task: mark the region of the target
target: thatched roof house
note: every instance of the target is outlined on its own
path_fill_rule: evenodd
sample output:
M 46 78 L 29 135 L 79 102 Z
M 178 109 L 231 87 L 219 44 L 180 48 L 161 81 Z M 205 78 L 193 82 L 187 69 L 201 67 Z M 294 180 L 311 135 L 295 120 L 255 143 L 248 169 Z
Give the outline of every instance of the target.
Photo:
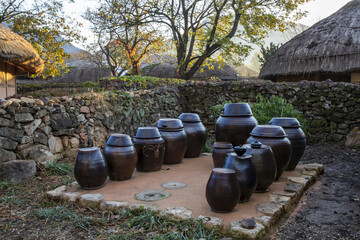
M 360 81 L 360 0 L 353 0 L 336 12 L 327 18 L 320 21 L 307 30 L 298 35 L 285 44 L 274 53 L 265 63 L 260 72 L 260 78 L 276 81 L 298 81 L 302 80 L 321 81 L 328 79 L 335 81 L 353 82 Z
M 15 75 L 19 74 L 22 71 L 33 74 L 39 73 L 43 70 L 44 64 L 42 60 L 39 56 L 37 52 L 32 46 L 31 44 L 17 34 L 11 31 L 11 30 L 0 24 L 0 98 L 8 97 L 16 93 L 16 82 Z

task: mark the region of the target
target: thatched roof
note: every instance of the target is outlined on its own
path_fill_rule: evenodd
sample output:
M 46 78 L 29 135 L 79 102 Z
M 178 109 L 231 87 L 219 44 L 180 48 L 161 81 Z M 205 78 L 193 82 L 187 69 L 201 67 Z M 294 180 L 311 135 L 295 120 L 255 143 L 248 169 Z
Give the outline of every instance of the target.
M 4 26 L 0 23 L 0 59 L 8 63 L 28 72 L 37 74 L 43 70 L 44 64 L 42 60 L 39 56 L 37 52 L 32 45 L 20 36 Z
M 360 70 L 360 0 L 353 0 L 336 12 L 327 18 L 313 25 L 312 27 L 298 35 L 278 49 L 265 63 L 260 72 L 259 78 L 266 78 L 270 79 L 280 75 L 302 75 L 314 73 L 343 73 L 356 71 Z

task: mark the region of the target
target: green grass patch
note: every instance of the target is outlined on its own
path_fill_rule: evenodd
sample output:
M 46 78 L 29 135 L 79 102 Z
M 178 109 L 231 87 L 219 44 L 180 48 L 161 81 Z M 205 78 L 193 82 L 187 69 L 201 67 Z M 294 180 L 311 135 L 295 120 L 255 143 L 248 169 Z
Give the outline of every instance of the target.
M 73 174 L 74 170 L 74 168 L 73 166 L 66 163 L 62 163 L 57 160 L 56 161 L 49 163 L 44 170 L 46 175 L 54 175 L 61 176 Z
M 186 82 L 185 80 L 174 78 L 160 78 L 147 76 L 135 75 L 133 76 L 109 77 L 105 79 L 109 80 L 115 80 L 123 82 L 123 86 L 127 88 L 147 89 L 150 88 L 161 86 L 170 85 L 178 85 Z

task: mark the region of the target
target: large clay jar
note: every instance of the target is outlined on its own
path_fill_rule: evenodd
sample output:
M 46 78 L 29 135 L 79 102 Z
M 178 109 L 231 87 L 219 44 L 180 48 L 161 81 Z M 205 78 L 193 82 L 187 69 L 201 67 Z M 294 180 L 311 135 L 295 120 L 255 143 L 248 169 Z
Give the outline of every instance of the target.
M 257 184 L 256 171 L 254 165 L 252 161 L 252 156 L 248 154 L 243 153 L 247 150 L 243 147 L 238 146 L 234 148 L 236 153 L 229 153 L 225 161 L 224 168 L 233 169 L 236 173 L 239 184 L 240 191 L 240 195 L 239 202 L 243 203 L 249 201 L 249 200 L 255 189 Z
M 273 182 L 275 180 L 277 168 L 276 163 L 272 149 L 268 146 L 261 143 L 257 141 L 255 141 L 250 144 L 243 145 L 246 149 L 246 154 L 252 155 L 252 160 L 254 164 L 256 172 L 257 184 L 255 192 L 266 192 L 268 188 Z
M 215 169 L 216 168 L 222 168 L 223 166 L 228 153 L 230 153 L 234 152 L 233 146 L 231 143 L 225 142 L 215 142 L 213 146 L 212 156 Z
M 222 168 L 214 168 L 207 183 L 206 188 L 206 197 L 207 201 L 210 206 L 212 211 L 217 212 L 228 212 L 232 211 L 235 207 L 239 199 L 240 194 L 239 187 L 235 171 L 230 169 Z
M 291 143 L 282 127 L 278 126 L 268 125 L 257 125 L 253 130 L 250 137 L 248 138 L 247 143 L 251 144 L 253 142 L 257 140 L 263 144 L 267 145 L 271 147 L 274 154 L 275 159 L 277 167 L 277 172 L 275 180 L 278 180 L 285 169 L 286 169 L 291 157 Z
M 250 133 L 254 127 L 258 124 L 256 119 L 253 117 L 252 112 L 250 106 L 246 103 L 229 103 L 225 104 L 223 113 L 221 115 L 217 120 L 215 126 L 215 133 L 216 141 L 227 142 L 231 143 L 235 146 L 245 144 L 247 139 L 250 135 Z
M 177 119 L 163 118 L 165 119 L 159 119 L 157 126 L 159 130 L 161 135 L 165 142 L 165 154 L 163 164 L 177 164 L 181 162 L 184 157 L 187 147 L 187 136 L 184 130 L 181 120 Z
M 137 171 L 146 172 L 159 171 L 163 163 L 165 150 L 165 143 L 158 130 L 156 127 L 140 127 L 137 131 L 136 135 L 133 139 L 134 145 L 137 151 L 138 155 L 138 160 L 136 166 Z
M 182 113 L 179 117 L 179 118 L 182 122 L 184 127 L 184 129 L 187 135 L 187 149 L 185 153 L 185 158 L 191 158 L 198 157 L 200 154 L 206 142 L 207 137 L 207 133 L 205 128 L 203 124 L 202 124 L 198 115 L 199 114 L 191 113 Z
M 136 166 L 137 160 L 137 154 L 130 137 L 125 134 L 116 134 L 111 135 L 107 141 L 104 151 L 104 155 L 107 163 L 108 164 L 109 174 L 110 179 L 114 181 L 120 181 L 130 179 L 133 173 Z
M 277 125 L 282 127 L 287 135 L 287 138 L 290 140 L 292 149 L 291 158 L 286 170 L 290 171 L 295 169 L 296 166 L 299 162 L 304 154 L 306 146 L 306 137 L 304 132 L 302 131 L 301 126 L 299 122 L 296 118 L 287 118 L 284 117 L 280 118 L 272 118 L 272 120 L 268 123 L 272 125 Z
M 102 153 L 100 149 L 96 147 L 92 147 L 88 148 L 83 148 L 79 149 L 74 169 L 74 175 L 81 188 L 86 189 L 95 189 L 99 188 L 103 186 L 108 176 L 108 169 L 107 164 Z

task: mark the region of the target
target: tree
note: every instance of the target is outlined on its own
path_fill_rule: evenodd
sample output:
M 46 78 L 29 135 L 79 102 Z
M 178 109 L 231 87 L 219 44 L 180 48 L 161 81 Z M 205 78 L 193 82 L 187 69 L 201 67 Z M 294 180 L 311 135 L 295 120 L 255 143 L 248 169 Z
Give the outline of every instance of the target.
M 99 8 L 94 11 L 88 10 L 84 17 L 92 23 L 92 30 L 98 37 L 98 45 L 105 56 L 113 75 L 117 75 L 115 70 L 120 62 L 115 59 L 127 58 L 128 68 L 130 74 L 136 75 L 140 74 L 140 65 L 142 60 L 150 50 L 153 53 L 157 52 L 159 44 L 161 43 L 161 35 L 158 35 L 156 29 L 145 21 L 149 17 L 148 12 L 151 5 L 151 1 L 137 0 L 104 0 Z
M 167 27 L 171 34 L 176 51 L 178 68 L 178 77 L 185 79 L 190 79 L 201 66 L 215 53 L 220 50 L 224 56 L 238 55 L 246 57 L 251 49 L 249 45 L 245 44 L 240 41 L 235 41 L 235 39 L 242 39 L 252 43 L 259 43 L 270 29 L 283 31 L 287 26 L 291 25 L 293 20 L 299 19 L 304 13 L 297 10 L 298 5 L 310 1 L 308 0 L 208 0 L 154 0 L 154 5 L 151 11 L 152 19 L 152 23 L 157 23 Z
M 275 44 L 272 42 L 269 43 L 271 44 L 267 47 L 261 46 L 260 54 L 258 55 L 258 59 L 261 65 L 262 66 L 269 58 L 272 54 L 280 48 L 282 44 Z
M 64 52 L 63 48 L 66 44 L 76 40 L 81 40 L 83 39 L 79 34 L 77 29 L 69 25 L 62 11 L 62 5 L 61 1 L 54 0 L 50 1 L 45 1 L 38 0 L 34 1 L 26 0 L 4 0 L 0 2 L 0 23 L 6 23 L 10 29 L 23 37 L 33 45 L 38 51 L 41 57 L 44 61 L 45 68 L 42 74 L 45 77 L 59 75 L 63 72 L 68 70 L 64 62 L 65 57 L 66 58 L 70 56 Z

